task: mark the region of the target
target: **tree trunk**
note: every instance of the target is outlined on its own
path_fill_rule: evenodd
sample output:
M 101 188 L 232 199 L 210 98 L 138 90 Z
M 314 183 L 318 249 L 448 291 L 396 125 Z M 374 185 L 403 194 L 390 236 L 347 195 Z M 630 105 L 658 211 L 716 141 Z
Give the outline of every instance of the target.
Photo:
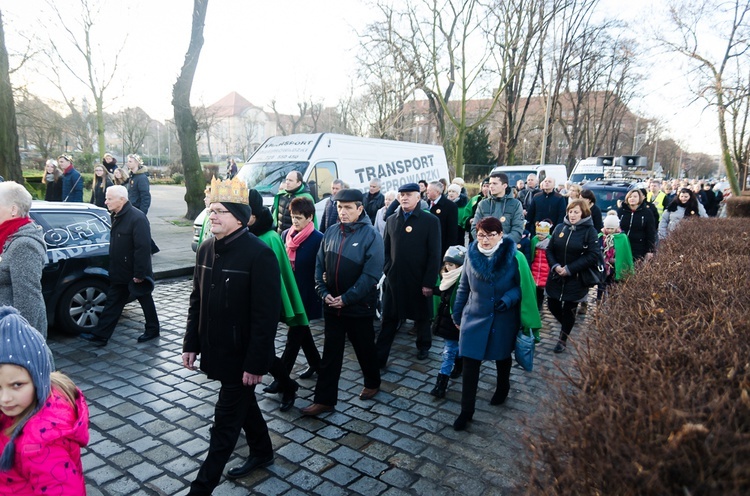
M 12 180 L 22 184 L 24 183 L 21 166 L 21 160 L 18 145 L 19 141 L 13 93 L 9 73 L 9 60 L 5 42 L 2 15 L 0 12 L 0 174 L 7 180 Z
M 726 124 L 724 97 L 721 81 L 718 76 L 716 79 L 717 112 L 718 118 L 720 142 L 722 153 L 722 160 L 724 164 L 729 184 L 733 195 L 739 196 L 741 190 L 735 166 L 728 143 Z
M 102 160 L 106 152 L 105 135 L 105 127 L 103 105 L 103 95 L 101 94 L 95 99 L 96 109 L 97 136 L 99 160 Z
M 186 219 L 193 219 L 205 208 L 204 199 L 205 180 L 203 174 L 198 153 L 196 136 L 197 130 L 197 123 L 190 106 L 190 96 L 192 84 L 204 40 L 203 31 L 207 9 L 208 0 L 194 0 L 194 5 L 191 38 L 181 72 L 173 88 L 173 103 L 175 122 L 181 153 L 181 158 L 184 170 L 186 189 L 185 199 L 187 206 Z

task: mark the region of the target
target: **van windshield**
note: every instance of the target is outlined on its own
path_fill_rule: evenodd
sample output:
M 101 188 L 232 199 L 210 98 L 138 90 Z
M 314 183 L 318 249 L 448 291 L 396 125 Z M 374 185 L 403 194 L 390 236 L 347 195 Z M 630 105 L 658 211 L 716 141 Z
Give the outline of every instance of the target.
M 571 174 L 569 181 L 573 183 L 582 183 L 590 181 L 594 181 L 598 179 L 604 179 L 604 173 L 596 173 L 590 172 L 588 173 L 575 173 Z
M 277 194 L 280 186 L 289 172 L 298 171 L 304 175 L 308 166 L 308 162 L 304 161 L 296 161 L 294 162 L 269 162 L 247 163 L 239 170 L 238 177 L 246 182 L 249 188 L 255 189 L 264 196 L 273 196 Z

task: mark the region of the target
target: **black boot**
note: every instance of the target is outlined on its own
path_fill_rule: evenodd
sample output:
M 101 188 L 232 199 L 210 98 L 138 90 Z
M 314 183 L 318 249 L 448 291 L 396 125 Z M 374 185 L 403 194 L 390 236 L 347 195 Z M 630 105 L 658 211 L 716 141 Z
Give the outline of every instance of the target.
M 456 357 L 454 364 L 453 370 L 451 372 L 450 377 L 451 379 L 455 379 L 461 376 L 462 375 L 463 367 L 463 358 L 461 357 Z
M 445 396 L 449 377 L 448 375 L 442 374 L 438 374 L 435 387 L 429 393 L 437 398 L 444 398 Z
M 564 352 L 566 348 L 567 341 L 568 335 L 561 331 L 558 342 L 557 344 L 553 350 L 553 352 L 558 354 Z
M 497 383 L 496 390 L 490 402 L 490 405 L 500 405 L 504 403 L 510 391 L 510 372 L 512 365 L 512 358 L 505 359 L 507 360 L 496 361 L 497 377 Z
M 454 430 L 459 431 L 465 430 L 467 423 L 473 419 L 473 412 L 466 412 L 462 410 L 457 418 L 454 422 L 453 426 Z

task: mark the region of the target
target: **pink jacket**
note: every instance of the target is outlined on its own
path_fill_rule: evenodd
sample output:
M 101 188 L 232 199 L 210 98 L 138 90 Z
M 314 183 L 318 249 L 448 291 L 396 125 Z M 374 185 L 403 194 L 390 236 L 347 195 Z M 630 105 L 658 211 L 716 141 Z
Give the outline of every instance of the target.
M 22 432 L 15 440 L 15 454 L 13 466 L 10 471 L 0 473 L 0 495 L 24 496 L 29 495 L 80 496 L 86 494 L 80 451 L 89 441 L 89 414 L 84 396 L 79 389 L 75 410 L 70 404 L 63 393 L 54 388 L 45 405 L 25 425 Z M 9 438 L 4 432 L 12 423 L 13 419 L 0 413 L 0 451 L 8 444 Z

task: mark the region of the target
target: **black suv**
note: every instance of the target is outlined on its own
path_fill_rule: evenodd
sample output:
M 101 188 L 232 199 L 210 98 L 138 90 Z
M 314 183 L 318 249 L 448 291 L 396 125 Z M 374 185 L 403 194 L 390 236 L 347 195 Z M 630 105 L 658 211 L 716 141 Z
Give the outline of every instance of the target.
M 109 285 L 108 258 L 110 235 L 110 216 L 107 210 L 87 203 L 65 203 L 33 201 L 29 216 L 43 228 L 47 259 L 42 276 L 42 292 L 45 300 L 49 327 L 55 326 L 64 332 L 74 334 L 88 332 L 97 325 L 106 300 L 106 292 Z
M 616 210 L 620 204 L 624 201 L 626 195 L 630 190 L 642 186 L 638 183 L 635 183 L 624 180 L 598 180 L 585 183 L 582 188 L 592 191 L 596 197 L 596 204 L 601 210 L 604 218 L 610 210 Z

